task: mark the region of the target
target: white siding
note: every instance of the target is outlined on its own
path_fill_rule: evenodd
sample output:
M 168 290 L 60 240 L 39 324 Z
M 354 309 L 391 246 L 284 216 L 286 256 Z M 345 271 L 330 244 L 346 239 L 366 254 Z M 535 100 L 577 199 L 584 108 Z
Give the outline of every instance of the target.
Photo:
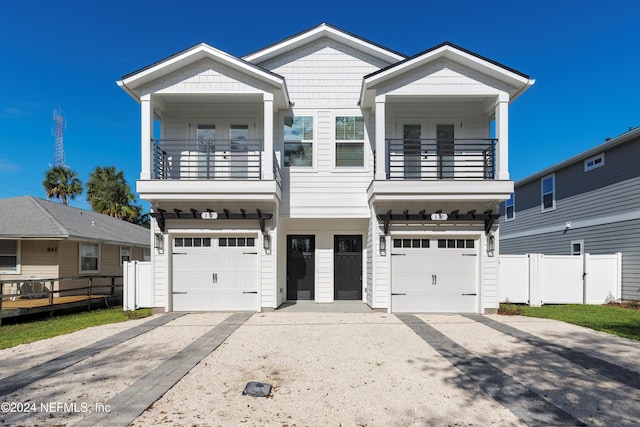
M 366 266 L 367 276 L 365 292 L 365 296 L 367 304 L 373 307 L 373 292 L 375 280 L 374 273 L 375 273 L 374 266 L 374 253 L 376 249 L 376 242 L 375 238 L 377 234 L 375 231 L 378 225 L 374 215 L 372 215 L 368 230 L 366 244 Z
M 302 110 L 296 115 L 312 115 L 314 119 L 314 154 L 313 167 L 282 168 L 283 192 L 282 215 L 294 218 L 325 217 L 355 217 L 366 218 L 370 215 L 367 203 L 367 189 L 373 178 L 373 158 L 368 131 L 372 128 L 368 114 L 364 114 L 365 122 L 364 168 L 335 168 L 335 149 L 334 126 L 336 116 L 355 116 L 363 114 L 358 110 L 348 109 L 342 110 L 309 112 Z M 279 133 L 276 140 L 283 141 L 282 131 L 284 116 L 281 114 L 277 128 Z M 282 150 L 282 141 L 275 150 Z
M 278 254 L 277 250 L 278 246 L 277 231 L 270 232 L 271 240 L 271 253 L 265 253 L 262 242 L 263 242 L 262 237 L 260 237 L 259 242 L 258 252 L 261 253 L 261 269 L 259 274 L 261 282 L 261 308 L 277 308 L 276 297 L 276 290 L 277 286 L 276 281 L 276 261 Z
M 278 115 L 274 126 L 276 150 L 282 152 L 284 115 L 310 115 L 314 117 L 314 163 L 312 168 L 285 168 L 282 173 L 283 183 L 283 199 L 281 215 L 296 218 L 331 217 L 337 218 L 352 217 L 369 218 L 366 196 L 366 190 L 373 177 L 373 159 L 369 135 L 365 141 L 364 167 L 360 169 L 341 170 L 335 168 L 335 150 L 334 125 L 336 116 L 364 115 L 367 132 L 372 128 L 368 111 L 360 111 L 358 104 L 363 76 L 389 64 L 331 40 L 323 39 L 259 65 L 285 77 L 291 100 L 295 106 L 292 111 Z
M 171 253 L 170 244 L 165 234 L 164 239 L 164 254 L 160 254 L 152 245 L 151 252 L 151 261 L 153 274 L 154 288 L 154 295 L 153 306 L 158 308 L 171 309 L 168 305 L 169 302 L 167 297 L 168 289 L 168 258 Z M 152 237 L 155 233 L 160 231 L 155 220 L 151 221 L 151 231 Z
M 481 261 L 481 276 L 480 280 L 481 292 L 481 311 L 483 312 L 488 309 L 493 310 L 499 307 L 498 283 L 499 253 L 498 240 L 500 240 L 496 231 L 495 239 L 496 249 L 491 257 L 487 254 L 487 237 L 483 234 L 480 240 L 480 250 L 479 254 Z
M 390 272 L 391 266 L 390 262 L 391 254 L 391 241 L 387 236 L 387 241 L 386 252 L 384 256 L 380 254 L 379 247 L 380 236 L 384 233 L 381 229 L 381 225 L 378 221 L 374 211 L 372 213 L 371 219 L 372 227 L 373 275 L 373 286 L 371 300 L 371 304 L 372 308 L 389 308 L 390 286 Z
M 485 95 L 489 93 L 507 92 L 510 88 L 506 84 L 490 78 L 485 75 L 469 69 L 449 60 L 439 60 L 425 67 L 403 74 L 399 77 L 381 85 L 377 94 L 411 95 L 420 94 L 440 94 L 444 95 L 469 94 Z
M 174 73 L 156 80 L 146 85 L 141 89 L 141 93 L 213 93 L 248 93 L 265 92 L 270 90 L 267 84 L 238 71 L 210 59 L 202 59 Z
M 295 103 L 296 108 L 332 108 L 357 107 L 363 76 L 390 64 L 334 41 L 326 39 L 321 39 L 277 58 L 268 61 L 259 65 L 285 77 L 291 101 Z

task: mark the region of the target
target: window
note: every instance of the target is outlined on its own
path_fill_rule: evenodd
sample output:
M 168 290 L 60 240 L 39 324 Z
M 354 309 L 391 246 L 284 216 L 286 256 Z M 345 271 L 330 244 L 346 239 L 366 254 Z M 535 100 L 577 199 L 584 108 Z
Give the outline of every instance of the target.
M 555 175 L 550 175 L 541 179 L 541 187 L 542 209 L 543 212 L 553 210 L 555 209 Z
M 99 244 L 89 243 L 80 243 L 80 272 L 99 272 Z
M 255 247 L 255 238 L 249 237 L 245 238 L 245 237 L 229 237 L 225 238 L 219 238 L 218 243 L 219 247 Z
M 19 268 L 19 242 L 16 240 L 0 240 L 0 272 L 5 273 L 20 273 Z
M 122 264 L 125 262 L 131 261 L 131 248 L 129 247 L 120 247 L 120 263 Z
M 364 167 L 364 121 L 363 117 L 346 116 L 341 116 L 335 118 L 335 129 L 336 151 L 335 163 L 337 167 Z
M 174 247 L 211 247 L 211 238 L 205 237 L 178 237 L 174 239 Z
M 151 257 L 151 252 L 150 248 L 143 248 L 143 261 L 150 261 Z
M 401 239 L 395 238 L 397 239 L 393 239 L 393 248 L 430 248 L 430 243 L 429 239 L 412 239 L 404 238 L 406 239 Z
M 284 118 L 284 159 L 283 163 L 285 167 L 298 166 L 305 167 L 309 167 L 313 166 L 313 117 L 309 116 L 298 116 L 294 117 L 288 116 Z
M 510 221 L 514 219 L 515 219 L 515 193 L 511 193 L 510 197 L 506 200 L 505 205 L 505 221 Z
M 456 248 L 461 249 L 471 249 L 475 247 L 475 241 L 471 239 L 438 239 L 438 248 L 445 249 L 452 249 Z
M 584 171 L 586 172 L 599 167 L 604 166 L 604 153 L 601 153 L 584 161 Z
M 582 255 L 583 251 L 584 241 L 580 240 L 581 241 L 572 241 L 571 244 L 571 255 Z

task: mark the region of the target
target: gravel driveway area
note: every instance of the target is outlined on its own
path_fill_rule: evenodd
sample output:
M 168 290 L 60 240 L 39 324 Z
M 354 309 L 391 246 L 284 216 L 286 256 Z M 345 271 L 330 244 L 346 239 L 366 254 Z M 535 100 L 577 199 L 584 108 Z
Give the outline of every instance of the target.
M 560 424 L 577 425 L 639 425 L 640 414 L 640 343 L 560 322 L 515 316 L 397 315 L 382 313 L 275 312 L 249 314 L 215 313 L 187 314 L 154 326 L 161 316 L 92 328 L 71 334 L 0 351 L 0 390 L 11 390 L 11 379 L 32 373 L 33 382 L 1 396 L 0 425 L 88 425 L 309 426 L 507 426 Z M 97 350 L 85 358 L 53 373 L 37 375 L 39 366 L 56 366 L 67 355 L 87 348 Z M 266 398 L 246 396 L 241 393 L 250 380 L 273 385 L 272 393 Z M 119 343 L 120 334 L 137 330 L 141 332 Z

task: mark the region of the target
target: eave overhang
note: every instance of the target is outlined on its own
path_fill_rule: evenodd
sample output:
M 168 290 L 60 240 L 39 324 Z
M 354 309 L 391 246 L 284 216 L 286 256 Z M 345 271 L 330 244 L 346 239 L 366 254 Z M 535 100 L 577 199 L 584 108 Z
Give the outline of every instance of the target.
M 510 103 L 536 82 L 529 76 L 513 69 L 450 43 L 445 42 L 432 48 L 365 76 L 362 83 L 360 98 L 360 105 L 369 108 L 375 103 L 376 87 L 390 80 L 444 58 L 460 64 L 464 66 L 507 84 L 512 88 L 509 92 Z
M 244 56 L 243 59 L 249 62 L 258 64 L 315 41 L 324 37 L 328 38 L 383 60 L 389 63 L 394 63 L 403 60 L 407 57 L 402 54 L 343 30 L 327 23 L 321 23 L 321 24 L 292 36 L 254 52 Z
M 290 103 L 289 95 L 284 77 L 246 61 L 233 55 L 203 43 L 194 46 L 162 60 L 122 77 L 116 84 L 139 103 L 141 94 L 140 88 L 152 81 L 170 74 L 179 70 L 202 59 L 210 59 L 272 86 L 275 92 L 279 92 L 281 98 L 280 103 L 284 107 L 288 107 Z
M 551 174 L 559 170 L 578 162 L 581 162 L 600 153 L 626 143 L 635 138 L 640 138 L 640 127 L 636 127 L 612 139 L 608 139 L 607 141 L 579 154 L 553 165 L 520 180 L 515 183 L 516 188 L 520 187 L 525 184 Z

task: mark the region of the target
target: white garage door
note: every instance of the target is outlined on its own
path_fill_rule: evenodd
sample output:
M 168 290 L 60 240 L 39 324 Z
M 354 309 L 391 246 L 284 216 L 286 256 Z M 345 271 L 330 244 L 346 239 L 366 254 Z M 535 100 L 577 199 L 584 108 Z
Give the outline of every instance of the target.
M 256 237 L 235 236 L 213 237 L 204 237 L 175 237 L 173 241 L 173 311 L 259 311 L 258 290 L 258 254 Z
M 478 241 L 473 239 L 435 239 L 393 238 L 392 243 L 392 277 L 391 308 L 393 312 L 420 312 L 465 313 L 478 312 L 478 285 L 477 281 L 478 263 Z

